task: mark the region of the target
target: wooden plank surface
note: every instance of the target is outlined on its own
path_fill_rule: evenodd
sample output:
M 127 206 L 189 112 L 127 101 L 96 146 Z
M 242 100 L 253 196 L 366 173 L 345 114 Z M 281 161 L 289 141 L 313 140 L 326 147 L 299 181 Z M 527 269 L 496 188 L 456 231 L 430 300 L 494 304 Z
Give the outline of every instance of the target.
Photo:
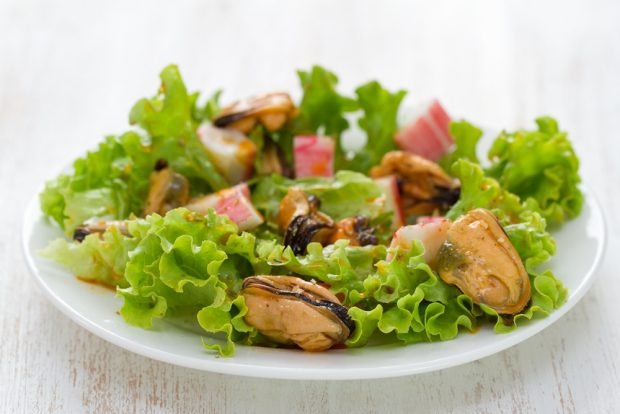
M 614 0 L 493 2 L 331 1 L 199 1 L 85 2 L 74 0 L 53 2 L 4 0 L 0 4 L 0 328 L 0 413 L 149 412 L 451 412 L 472 413 L 521 412 L 620 412 L 620 305 L 618 285 L 620 219 L 614 213 L 620 210 L 620 147 L 617 130 L 620 119 L 620 6 Z M 374 77 L 394 88 L 407 88 L 412 102 L 438 96 L 453 113 L 494 129 L 530 126 L 534 117 L 545 112 L 556 116 L 571 135 L 582 161 L 582 175 L 605 205 L 610 236 L 607 254 L 594 286 L 579 305 L 557 323 L 530 340 L 504 352 L 460 367 L 417 376 L 373 381 L 279 381 L 242 378 L 195 371 L 149 360 L 115 347 L 74 324 L 52 306 L 29 275 L 20 248 L 21 214 L 41 184 L 106 134 L 126 127 L 127 111 L 136 98 L 153 93 L 160 68 L 171 61 L 179 64 L 190 88 L 208 91 L 224 87 L 228 100 L 252 93 L 274 89 L 297 90 L 294 69 L 321 63 L 339 73 L 344 91 Z

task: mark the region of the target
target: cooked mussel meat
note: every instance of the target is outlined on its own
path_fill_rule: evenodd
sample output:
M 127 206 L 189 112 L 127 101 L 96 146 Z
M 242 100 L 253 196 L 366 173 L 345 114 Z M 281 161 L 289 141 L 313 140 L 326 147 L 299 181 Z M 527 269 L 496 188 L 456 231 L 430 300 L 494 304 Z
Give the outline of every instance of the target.
M 248 309 L 244 320 L 268 338 L 279 344 L 295 344 L 306 351 L 323 351 L 344 342 L 351 334 L 356 326 L 348 314 L 347 308 L 343 306 L 335 295 L 325 288 L 297 277 L 285 276 L 253 276 L 245 279 L 241 291 Z
M 291 187 L 283 199 L 280 204 L 278 219 L 279 226 L 284 233 L 284 244 L 291 247 L 296 255 L 305 253 L 307 245 L 312 242 L 317 242 L 323 244 L 328 244 L 334 230 L 334 222 L 330 217 L 319 211 L 320 203 L 316 197 L 312 196 L 307 196 L 303 190 L 297 187 Z
M 159 160 L 156 165 L 154 171 L 151 173 L 149 191 L 146 204 L 144 210 L 144 215 L 155 213 L 162 215 L 168 211 L 187 204 L 189 200 L 189 182 L 184 176 L 172 170 L 172 169 L 165 160 Z
M 278 92 L 252 97 L 238 101 L 222 109 L 218 116 L 213 120 L 213 124 L 218 127 L 226 127 L 234 129 L 245 134 L 249 133 L 258 123 L 262 124 L 268 132 L 275 132 L 284 126 L 288 120 L 292 119 L 295 115 L 297 110 L 293 102 L 288 93 Z
M 464 293 L 471 297 L 475 303 L 487 305 L 501 314 L 515 314 L 522 310 L 530 300 L 531 292 L 530 280 L 522 261 L 507 235 L 493 214 L 486 209 L 474 209 L 455 221 L 448 230 L 446 240 L 438 252 L 437 265 L 439 275 L 446 283 L 455 285 Z
M 374 228 L 370 224 L 370 220 L 366 217 L 360 216 L 356 216 L 343 219 L 337 222 L 335 226 L 335 231 L 331 234 L 330 243 L 334 243 L 338 240 L 343 239 L 349 240 L 349 246 L 357 246 L 374 245 L 378 244 L 378 240 L 375 234 Z
M 447 175 L 439 165 L 429 160 L 411 153 L 400 151 L 393 151 L 385 154 L 380 164 L 372 168 L 370 175 L 375 178 L 393 175 L 397 176 L 401 197 L 403 210 L 406 215 L 419 215 L 430 214 L 437 210 L 446 210 L 458 200 L 460 192 L 460 186 L 458 182 Z

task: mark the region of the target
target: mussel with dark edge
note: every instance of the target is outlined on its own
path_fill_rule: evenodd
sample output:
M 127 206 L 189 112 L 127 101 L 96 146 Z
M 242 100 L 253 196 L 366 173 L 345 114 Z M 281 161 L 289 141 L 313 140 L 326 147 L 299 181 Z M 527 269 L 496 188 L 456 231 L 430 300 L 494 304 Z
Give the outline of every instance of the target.
M 526 306 L 531 297 L 530 279 L 521 259 L 509 238 L 494 215 L 486 209 L 474 209 L 455 221 L 448 229 L 446 239 L 439 251 L 437 259 L 437 267 L 439 275 L 446 283 L 455 285 L 464 293 L 471 297 L 475 303 L 487 305 L 501 314 L 509 315 L 518 313 Z
M 297 277 L 287 276 L 253 276 L 245 279 L 241 291 L 248 309 L 244 320 L 268 338 L 279 344 L 295 344 L 306 351 L 318 352 L 326 350 L 337 344 L 343 343 L 351 335 L 355 328 L 355 324 L 348 314 L 347 308 L 342 305 L 336 296 L 324 287 Z

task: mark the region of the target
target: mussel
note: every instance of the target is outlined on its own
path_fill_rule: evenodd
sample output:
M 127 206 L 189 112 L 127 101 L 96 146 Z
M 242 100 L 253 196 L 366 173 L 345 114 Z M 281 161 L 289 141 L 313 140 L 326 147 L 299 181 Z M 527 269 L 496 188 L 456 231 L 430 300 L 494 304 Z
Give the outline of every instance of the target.
M 213 120 L 213 124 L 218 127 L 225 127 L 234 129 L 242 133 L 247 134 L 259 123 L 263 125 L 267 131 L 274 132 L 280 129 L 292 118 L 296 115 L 297 110 L 293 102 L 288 93 L 278 92 L 252 97 L 238 101 L 222 109 L 218 116 Z
M 522 261 L 507 235 L 493 214 L 486 209 L 475 209 L 456 220 L 447 231 L 447 238 L 439 250 L 437 261 L 438 273 L 442 280 L 449 284 L 453 284 L 479 304 L 484 304 L 505 315 L 516 314 L 526 306 L 531 296 L 530 280 Z
M 297 277 L 287 276 L 253 276 L 245 279 L 241 291 L 248 309 L 244 320 L 268 338 L 279 344 L 295 344 L 304 350 L 315 352 L 327 350 L 336 344 L 344 343 L 356 326 L 348 314 L 347 308 L 342 305 L 336 296 L 324 287 Z
M 159 160 L 150 176 L 150 186 L 146 204 L 144 210 L 144 215 L 155 213 L 162 215 L 168 211 L 187 204 L 189 200 L 189 181 L 182 175 L 173 171 L 165 160 Z
M 305 253 L 307 245 L 311 242 L 318 242 L 322 244 L 328 244 L 334 231 L 335 223 L 330 217 L 319 211 L 320 203 L 316 197 L 312 196 L 307 196 L 303 190 L 297 187 L 291 187 L 283 199 L 280 204 L 278 219 L 280 228 L 284 233 L 284 244 L 291 247 L 296 255 Z
M 378 244 L 378 240 L 375 234 L 374 228 L 370 226 L 370 221 L 367 217 L 359 216 L 349 217 L 336 222 L 335 229 L 330 238 L 330 243 L 333 243 L 341 239 L 348 239 L 350 246 L 357 246 L 374 245 Z
M 398 180 L 403 209 L 406 215 L 419 215 L 430 214 L 437 210 L 446 210 L 458 200 L 460 192 L 460 186 L 458 182 L 447 175 L 438 164 L 414 154 L 401 151 L 393 151 L 385 154 L 380 165 L 373 167 L 369 174 L 374 178 L 396 175 Z

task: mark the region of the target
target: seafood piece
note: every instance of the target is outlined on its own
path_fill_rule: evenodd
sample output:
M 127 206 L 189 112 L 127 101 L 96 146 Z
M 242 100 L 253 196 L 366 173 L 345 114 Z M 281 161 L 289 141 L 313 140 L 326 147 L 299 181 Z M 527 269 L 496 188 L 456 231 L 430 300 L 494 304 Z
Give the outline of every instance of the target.
M 438 160 L 444 155 L 449 152 L 453 145 L 454 141 L 449 131 L 450 117 L 438 101 L 435 100 L 430 103 L 414 121 L 400 131 L 395 137 L 395 142 L 401 149 L 434 161 Z
M 296 115 L 297 110 L 288 93 L 276 92 L 252 97 L 238 101 L 222 109 L 219 115 L 213 120 L 213 124 L 218 127 L 226 127 L 231 128 L 245 134 L 249 133 L 256 125 L 260 123 L 270 132 L 275 132 L 284 126 L 288 120 L 292 119 Z
M 347 308 L 342 305 L 335 295 L 325 288 L 297 277 L 283 276 L 253 276 L 245 279 L 241 291 L 248 309 L 244 320 L 268 338 L 280 344 L 295 344 L 306 351 L 316 352 L 326 350 L 337 344 L 343 343 L 353 332 L 355 325 L 348 313 Z
M 457 180 L 450 178 L 438 164 L 416 155 L 400 151 L 393 151 L 385 154 L 380 165 L 373 167 L 370 174 L 374 179 L 395 174 L 398 178 L 403 209 L 406 215 L 423 215 L 430 214 L 437 210 L 446 210 L 459 199 L 460 186 Z
M 173 171 L 165 160 L 159 160 L 150 176 L 150 185 L 146 203 L 144 210 L 144 215 L 155 213 L 163 215 L 168 211 L 186 204 L 189 200 L 189 181 L 182 175 Z
M 278 217 L 278 222 L 281 230 L 284 231 L 284 244 L 291 247 L 296 255 L 305 253 L 307 245 L 312 242 L 318 242 L 324 245 L 328 243 L 334 230 L 334 222 L 330 217 L 319 211 L 320 206 L 320 202 L 316 197 L 312 196 L 308 197 L 303 190 L 298 187 L 290 187 L 286 196 L 281 200 Z
M 374 229 L 370 226 L 370 222 L 367 217 L 359 216 L 342 219 L 335 224 L 335 230 L 332 234 L 329 243 L 332 244 L 341 239 L 346 239 L 350 241 L 349 246 L 357 246 L 374 245 L 378 244 L 378 240 L 374 233 Z
M 75 230 L 73 234 L 73 238 L 75 241 L 82 242 L 88 235 L 93 234 L 97 234 L 101 235 L 107 230 L 112 227 L 116 227 L 122 235 L 126 236 L 130 236 L 129 231 L 127 225 L 127 221 L 121 220 L 94 220 L 96 221 L 87 222 L 82 225 L 78 226 Z
M 328 137 L 316 136 L 296 136 L 293 141 L 295 170 L 295 177 L 299 178 L 312 176 L 333 177 L 333 169 L 335 148 L 335 144 L 334 140 Z
M 274 143 L 272 139 L 267 136 L 264 136 L 264 143 L 262 152 L 259 157 L 261 161 L 257 171 L 260 175 L 269 175 L 276 174 L 291 178 L 293 177 L 293 170 L 287 161 L 284 153 L 281 147 Z
M 391 229 L 395 230 L 403 226 L 405 221 L 401 206 L 400 192 L 398 186 L 397 175 L 390 175 L 385 177 L 377 178 L 374 180 L 379 186 L 384 194 L 385 199 L 384 206 L 384 210 L 387 212 L 393 211 L 393 216 Z
M 250 193 L 247 184 L 243 183 L 233 187 L 211 194 L 192 199 L 185 207 L 190 210 L 205 215 L 211 207 L 216 213 L 228 216 L 234 222 L 238 225 L 239 229 L 243 231 L 255 228 L 262 224 L 264 220 L 260 213 L 255 209 L 250 200 Z
M 435 268 L 438 253 L 446 240 L 448 231 L 452 222 L 444 218 L 439 218 L 435 220 L 419 223 L 418 224 L 405 226 L 396 231 L 391 242 L 390 247 L 399 247 L 405 251 L 409 251 L 412 247 L 415 240 L 420 241 L 425 249 L 424 257 L 426 262 L 431 268 Z M 389 254 L 387 260 L 389 260 L 393 257 Z
M 236 130 L 230 129 L 217 128 L 205 123 L 198 128 L 197 133 L 200 139 L 215 167 L 225 178 L 232 185 L 237 184 L 252 177 L 253 170 L 253 166 L 257 151 L 254 143 L 244 135 Z
M 516 314 L 526 306 L 531 296 L 530 280 L 522 261 L 507 235 L 493 214 L 486 209 L 475 209 L 455 221 L 447 231 L 447 239 L 439 251 L 437 260 L 439 277 L 447 283 L 456 285 L 461 291 L 471 297 L 475 303 L 487 305 L 501 314 Z

